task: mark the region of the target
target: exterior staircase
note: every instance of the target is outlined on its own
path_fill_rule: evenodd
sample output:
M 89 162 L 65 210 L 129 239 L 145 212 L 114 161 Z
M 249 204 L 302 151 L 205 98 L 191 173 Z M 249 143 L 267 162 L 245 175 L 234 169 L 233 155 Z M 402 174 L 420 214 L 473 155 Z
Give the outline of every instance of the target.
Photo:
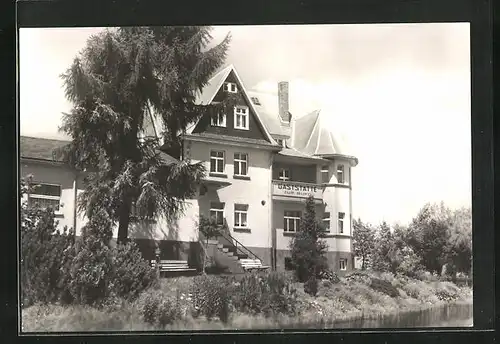
M 256 271 L 268 270 L 271 267 L 263 265 L 262 260 L 228 233 L 227 232 L 222 234 L 215 240 L 209 240 L 209 248 L 208 250 L 209 254 L 215 261 L 218 266 L 223 266 L 227 268 L 228 272 L 235 274 Z
M 244 251 L 249 250 L 245 248 L 241 245 L 230 245 L 219 243 L 217 245 L 218 250 L 225 254 L 226 256 L 230 257 L 245 271 L 261 270 L 265 270 L 269 269 L 269 266 L 264 266 L 260 258 L 250 252 L 244 254 Z

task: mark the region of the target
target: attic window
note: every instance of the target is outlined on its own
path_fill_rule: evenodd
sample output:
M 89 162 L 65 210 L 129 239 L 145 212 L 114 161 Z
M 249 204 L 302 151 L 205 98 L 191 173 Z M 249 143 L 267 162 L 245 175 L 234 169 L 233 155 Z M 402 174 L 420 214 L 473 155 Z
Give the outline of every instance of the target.
M 223 90 L 226 92 L 233 93 L 237 93 L 237 85 L 234 83 L 226 82 L 225 84 L 224 82 Z
M 279 145 L 285 148 L 285 141 L 282 139 L 278 139 L 276 140 Z
M 256 105 L 261 105 L 261 104 L 258 98 L 256 97 L 251 97 L 252 102 Z

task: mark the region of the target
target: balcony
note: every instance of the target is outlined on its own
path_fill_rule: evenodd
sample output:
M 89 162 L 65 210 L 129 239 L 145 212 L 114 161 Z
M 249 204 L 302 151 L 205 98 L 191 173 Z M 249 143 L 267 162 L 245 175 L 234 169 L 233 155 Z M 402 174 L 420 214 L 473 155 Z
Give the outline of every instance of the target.
M 300 182 L 290 181 L 272 180 L 272 187 L 273 191 L 272 194 L 273 200 L 292 201 L 302 201 L 312 195 L 315 200 L 322 202 L 324 186 L 317 184 Z

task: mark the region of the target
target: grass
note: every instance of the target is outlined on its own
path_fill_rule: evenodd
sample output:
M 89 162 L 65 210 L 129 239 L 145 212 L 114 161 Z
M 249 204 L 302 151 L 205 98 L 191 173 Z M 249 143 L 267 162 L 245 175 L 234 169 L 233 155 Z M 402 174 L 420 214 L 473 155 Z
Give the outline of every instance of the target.
M 376 277 L 387 281 L 397 288 L 401 295 L 393 298 L 381 292 L 373 290 L 365 280 L 359 279 L 348 280 L 342 277 L 339 283 L 320 282 L 318 295 L 314 298 L 304 292 L 302 284 L 296 282 L 298 308 L 299 316 L 289 315 L 277 315 L 270 317 L 233 312 L 226 323 L 216 320 L 208 320 L 202 317 L 194 319 L 187 310 L 189 306 L 189 287 L 192 282 L 192 277 L 185 277 L 162 279 L 159 291 L 163 297 L 177 300 L 177 306 L 183 309 L 180 318 L 166 326 L 152 325 L 144 321 L 141 311 L 144 296 L 132 303 L 121 301 L 113 307 L 98 309 L 86 306 L 36 305 L 22 310 L 22 319 L 23 331 L 30 332 L 102 331 L 201 330 L 270 329 L 315 328 L 332 328 L 336 323 L 367 319 L 376 319 L 389 315 L 396 315 L 406 312 L 423 310 L 453 302 L 471 303 L 472 291 L 470 287 L 459 287 L 450 282 L 438 281 L 423 281 L 405 278 L 397 278 L 389 274 L 368 273 L 372 277 Z

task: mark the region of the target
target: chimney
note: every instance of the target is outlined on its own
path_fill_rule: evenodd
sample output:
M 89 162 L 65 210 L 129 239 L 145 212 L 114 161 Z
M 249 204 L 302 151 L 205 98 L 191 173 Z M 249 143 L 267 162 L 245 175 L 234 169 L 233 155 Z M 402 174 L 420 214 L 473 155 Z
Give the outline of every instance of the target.
M 278 83 L 278 91 L 279 111 L 279 115 L 282 121 L 288 124 L 289 126 L 290 122 L 289 103 L 289 83 L 285 81 L 283 81 Z

